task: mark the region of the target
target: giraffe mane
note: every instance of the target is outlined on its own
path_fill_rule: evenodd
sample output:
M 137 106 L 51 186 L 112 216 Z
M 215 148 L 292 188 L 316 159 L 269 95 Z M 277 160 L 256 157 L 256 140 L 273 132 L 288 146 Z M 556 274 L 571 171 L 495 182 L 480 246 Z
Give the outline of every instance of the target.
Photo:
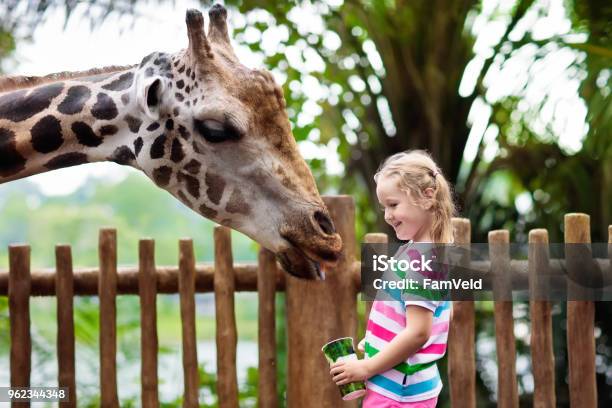
M 137 65 L 119 66 L 114 65 L 100 68 L 94 68 L 82 71 L 66 71 L 44 75 L 45 76 L 0 76 L 0 93 L 33 87 L 33 86 L 65 80 L 93 76 L 108 73 L 118 72 L 130 69 Z

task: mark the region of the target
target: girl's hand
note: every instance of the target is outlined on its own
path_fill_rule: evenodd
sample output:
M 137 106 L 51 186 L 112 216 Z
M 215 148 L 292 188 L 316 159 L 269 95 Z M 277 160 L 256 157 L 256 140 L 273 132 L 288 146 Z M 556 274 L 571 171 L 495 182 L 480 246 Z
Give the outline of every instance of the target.
M 331 365 L 330 373 L 332 376 L 332 380 L 338 385 L 342 385 L 353 382 L 361 381 L 365 380 L 371 376 L 367 360 L 346 360 L 337 362 Z
M 358 343 L 357 348 L 359 352 L 365 353 L 365 338 L 364 338 Z M 452 310 L 451 311 L 452 313 Z

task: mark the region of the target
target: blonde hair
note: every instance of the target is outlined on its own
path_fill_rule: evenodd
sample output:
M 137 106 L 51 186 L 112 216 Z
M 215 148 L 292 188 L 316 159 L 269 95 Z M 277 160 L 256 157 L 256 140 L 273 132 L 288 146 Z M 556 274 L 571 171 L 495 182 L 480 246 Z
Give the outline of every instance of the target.
M 431 237 L 434 243 L 450 243 L 454 242 L 451 220 L 456 214 L 457 210 L 453 198 L 453 193 L 450 185 L 442 174 L 440 169 L 426 150 L 414 149 L 392 155 L 382 163 L 374 177 L 376 184 L 382 176 L 386 177 L 395 175 L 399 176 L 398 187 L 419 200 L 428 199 L 422 192 L 431 187 L 434 191 L 432 202 L 433 222 L 431 228 Z

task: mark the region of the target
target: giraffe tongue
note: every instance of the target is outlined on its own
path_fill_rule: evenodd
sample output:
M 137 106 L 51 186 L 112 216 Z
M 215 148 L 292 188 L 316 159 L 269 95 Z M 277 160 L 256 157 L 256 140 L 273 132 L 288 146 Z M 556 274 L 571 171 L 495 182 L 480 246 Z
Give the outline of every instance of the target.
M 325 280 L 325 272 L 324 267 L 320 267 L 322 266 L 318 263 L 316 261 L 315 263 L 319 278 L 319 280 Z

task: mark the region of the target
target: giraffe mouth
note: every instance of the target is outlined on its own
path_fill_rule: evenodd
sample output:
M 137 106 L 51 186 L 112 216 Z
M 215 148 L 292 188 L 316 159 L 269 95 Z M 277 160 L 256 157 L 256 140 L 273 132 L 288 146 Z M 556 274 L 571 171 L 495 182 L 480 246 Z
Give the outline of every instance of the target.
M 323 251 L 315 254 L 310 251 L 302 249 L 297 245 L 288 237 L 284 237 L 286 241 L 290 244 L 289 248 L 279 252 L 277 257 L 281 265 L 286 272 L 301 279 L 314 280 L 325 280 L 325 274 L 322 266 L 336 264 L 339 254 L 332 251 Z
M 292 245 L 287 249 L 277 253 L 277 257 L 284 270 L 291 275 L 301 279 L 312 280 L 325 280 L 325 275 L 321 267 L 320 263 L 307 256 L 304 252 L 294 245 Z

